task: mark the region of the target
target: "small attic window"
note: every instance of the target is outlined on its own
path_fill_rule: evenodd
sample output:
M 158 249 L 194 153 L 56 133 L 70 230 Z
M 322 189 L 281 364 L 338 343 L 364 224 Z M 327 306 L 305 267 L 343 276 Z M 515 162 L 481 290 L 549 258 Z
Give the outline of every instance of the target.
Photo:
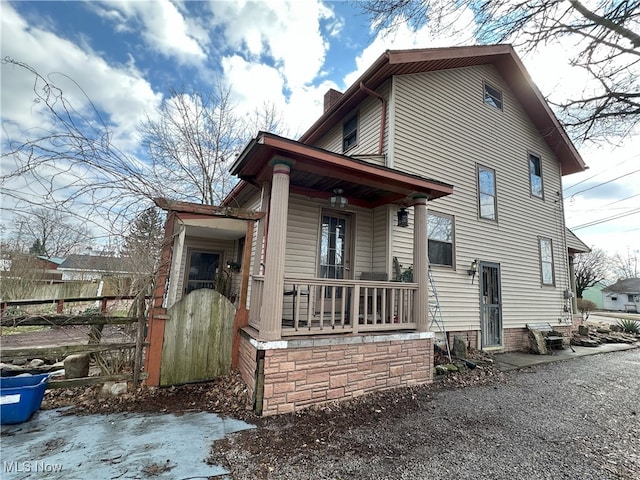
M 485 82 L 484 85 L 484 102 L 489 105 L 500 110 L 504 109 L 503 108 L 503 99 L 501 91 L 493 87 Z
M 343 124 L 343 152 L 345 152 L 349 149 L 357 144 L 358 117 L 357 113 Z

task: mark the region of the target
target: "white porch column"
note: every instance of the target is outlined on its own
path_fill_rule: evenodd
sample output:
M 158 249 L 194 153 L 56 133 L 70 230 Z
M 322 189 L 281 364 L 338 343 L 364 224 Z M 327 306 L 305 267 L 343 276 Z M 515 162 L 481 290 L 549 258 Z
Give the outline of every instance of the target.
M 266 244 L 264 282 L 259 335 L 262 340 L 277 340 L 281 338 L 281 329 L 283 301 L 287 222 L 289 194 L 289 179 L 292 161 L 280 159 L 272 160 L 273 172 Z
M 429 327 L 428 308 L 428 248 L 427 225 L 427 197 L 414 197 L 414 240 L 413 253 L 414 259 L 413 268 L 414 282 L 418 283 L 418 288 L 414 300 L 414 312 L 418 331 L 428 331 Z

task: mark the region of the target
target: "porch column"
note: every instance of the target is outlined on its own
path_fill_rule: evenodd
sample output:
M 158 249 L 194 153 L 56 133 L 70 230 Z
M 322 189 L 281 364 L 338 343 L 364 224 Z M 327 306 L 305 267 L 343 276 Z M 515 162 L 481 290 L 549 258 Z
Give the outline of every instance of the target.
M 281 338 L 281 331 L 284 283 L 284 272 L 286 248 L 287 219 L 289 195 L 289 180 L 292 161 L 280 159 L 272 160 L 273 172 L 266 242 L 268 247 L 265 256 L 264 286 L 260 320 L 259 337 L 264 340 L 277 340 Z
M 414 312 L 418 331 L 428 331 L 429 327 L 428 308 L 428 248 L 427 225 L 427 198 L 423 196 L 419 197 L 414 197 L 414 238 L 413 253 L 414 259 L 413 268 L 414 282 L 418 283 L 418 288 L 414 300 Z

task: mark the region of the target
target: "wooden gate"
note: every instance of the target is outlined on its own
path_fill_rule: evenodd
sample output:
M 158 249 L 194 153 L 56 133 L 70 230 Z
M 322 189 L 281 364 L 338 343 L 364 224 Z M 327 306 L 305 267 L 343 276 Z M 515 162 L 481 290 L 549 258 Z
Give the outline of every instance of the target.
M 160 379 L 160 385 L 170 385 L 209 380 L 229 373 L 231 365 L 231 358 L 235 309 L 233 305 L 226 297 L 211 289 L 200 289 L 189 293 L 167 311 L 168 319 L 165 323 Z

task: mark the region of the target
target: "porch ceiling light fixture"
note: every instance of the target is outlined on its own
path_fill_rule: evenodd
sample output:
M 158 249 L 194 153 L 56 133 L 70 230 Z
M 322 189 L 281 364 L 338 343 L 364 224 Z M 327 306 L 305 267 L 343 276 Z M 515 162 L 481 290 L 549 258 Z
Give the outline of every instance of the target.
M 397 212 L 397 225 L 400 227 L 408 227 L 409 223 L 409 214 L 408 210 L 404 207 L 401 207 Z
M 342 195 L 344 191 L 341 189 L 334 189 L 333 191 L 334 195 L 330 197 L 329 202 L 332 207 L 337 208 L 345 208 L 348 204 L 348 199 Z

